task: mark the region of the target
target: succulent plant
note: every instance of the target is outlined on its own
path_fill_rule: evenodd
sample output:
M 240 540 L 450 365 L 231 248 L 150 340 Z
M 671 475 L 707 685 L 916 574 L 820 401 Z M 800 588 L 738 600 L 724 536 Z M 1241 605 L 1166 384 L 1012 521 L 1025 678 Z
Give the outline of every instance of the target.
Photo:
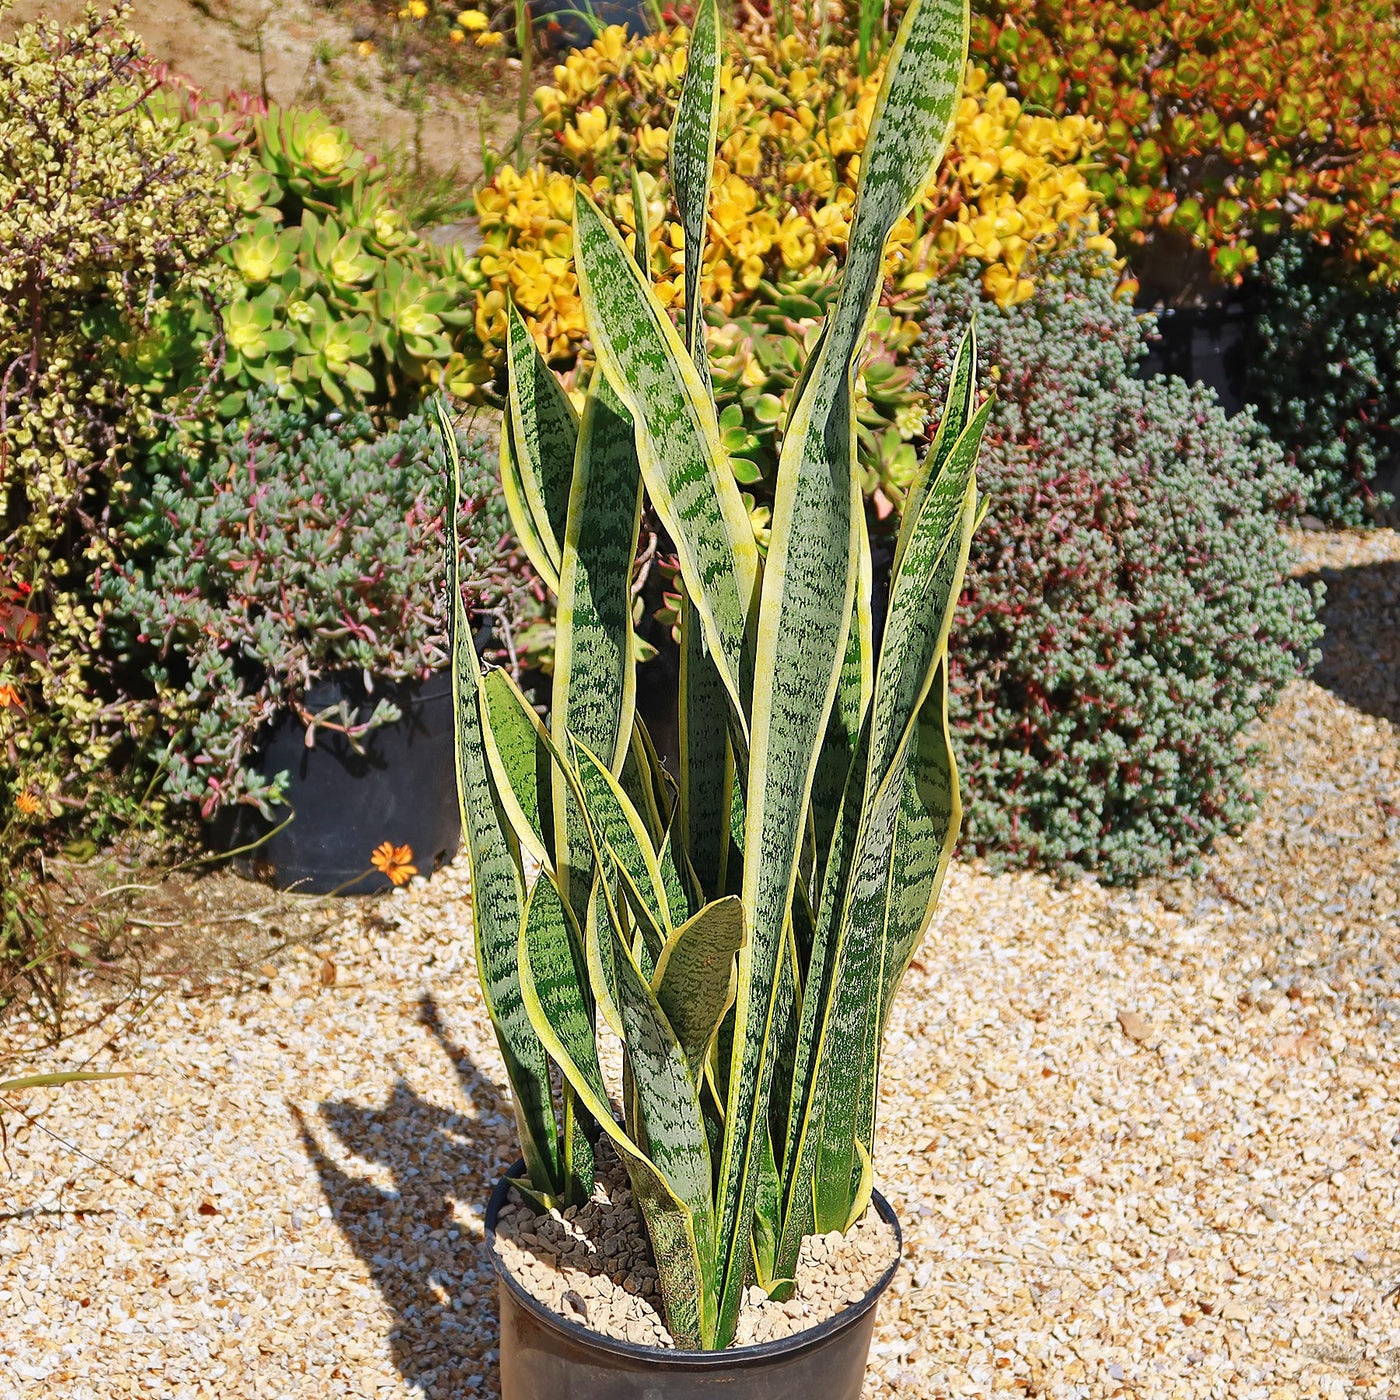
M 365 166 L 365 158 L 345 129 L 335 126 L 320 110 L 282 109 L 273 106 L 257 120 L 257 134 L 263 166 L 284 186 L 309 206 L 335 213 L 334 195 L 352 185 Z
M 296 264 L 301 245 L 301 233 L 297 228 L 282 228 L 270 218 L 260 217 L 254 222 L 239 229 L 238 236 L 221 251 L 248 285 L 254 287 L 279 279 Z
M 439 250 L 421 237 L 388 193 L 385 166 L 367 163 L 348 136 L 319 113 L 236 111 L 192 99 L 185 118 L 216 133 L 215 142 L 238 158 L 230 172 L 229 203 L 240 216 L 238 234 L 221 255 L 243 281 L 243 292 L 224 309 L 225 383 L 217 405 L 226 418 L 245 412 L 249 393 L 256 385 L 271 385 L 285 401 L 306 397 L 309 411 L 365 405 L 403 415 L 435 384 L 480 400 L 491 373 L 481 367 L 473 312 L 462 305 L 467 287 L 449 250 Z M 247 154 L 257 154 L 262 166 L 248 169 Z
M 134 677 L 123 717 L 133 735 L 144 739 L 135 767 L 167 804 L 191 804 L 208 818 L 226 804 L 249 803 L 271 814 L 282 786 L 261 776 L 252 762 L 263 726 L 288 710 L 310 729 L 348 719 L 307 710 L 306 694 L 321 678 L 341 670 L 396 680 L 424 677 L 446 663 L 446 640 L 441 623 L 443 482 L 427 468 L 438 444 L 433 420 L 420 410 L 382 432 L 361 412 L 330 423 L 307 418 L 304 399 L 284 405 L 262 388 L 239 421 L 168 425 L 124 509 L 125 557 L 103 576 L 107 639 Z M 518 563 L 483 438 L 462 436 L 464 567 L 471 580 L 469 601 L 479 629 L 488 616 L 499 648 L 508 649 L 513 630 L 538 614 L 527 576 Z M 372 715 L 358 718 L 365 732 L 399 717 L 383 699 Z
M 987 307 L 971 278 L 951 277 L 930 289 L 921 383 L 936 399 L 956 369 L 945 339 L 976 308 L 985 381 L 998 387 L 979 467 L 989 509 L 974 542 L 952 647 L 951 721 L 971 794 L 965 841 L 998 864 L 1092 871 L 1109 882 L 1129 882 L 1194 860 L 1213 838 L 1246 820 L 1254 808 L 1248 727 L 1271 707 L 1284 684 L 1312 666 L 1319 633 L 1314 592 L 1290 577 L 1292 556 L 1282 530 L 1300 508 L 1305 482 L 1248 412 L 1229 419 L 1208 389 L 1169 377 L 1138 378 L 1150 328 L 1116 291 L 1116 271 L 1090 252 L 1063 259 L 1027 302 L 1006 309 Z
M 879 655 L 874 644 L 869 553 L 856 466 L 855 364 L 866 343 L 890 235 L 937 169 L 952 130 L 964 67 L 967 17 L 962 0 L 914 0 L 893 43 L 869 134 L 843 278 L 806 364 L 779 449 L 766 559 L 740 495 L 708 380 L 700 284 L 723 67 L 716 0 L 700 0 L 671 145 L 671 179 L 686 250 L 681 332 L 656 296 L 646 263 L 646 197 L 639 181 L 632 188 L 638 260 L 582 182 L 573 193 L 574 265 L 597 366 L 579 418 L 514 307 L 506 308 L 510 399 L 501 457 L 503 485 L 519 540 L 558 599 L 552 708 L 546 727 L 503 671 L 481 671 L 451 578 L 462 824 L 471 867 L 478 969 L 512 1082 L 530 1199 L 545 1204 L 584 1200 L 593 1186 L 593 1134 L 606 1134 L 624 1163 L 654 1248 L 668 1323 L 678 1345 L 719 1348 L 731 1341 L 746 1284 L 789 1296 L 802 1236 L 850 1226 L 870 1202 L 879 1051 L 891 999 L 931 916 L 959 822 L 956 770 L 946 731 L 946 640 L 978 506 L 973 466 L 987 409 L 974 407 L 974 349 L 966 336 L 940 434 L 909 493 Z M 637 715 L 631 580 L 644 492 L 676 545 L 681 602 L 680 780 L 671 780 Z M 616 1121 L 596 1056 L 599 1019 L 624 1041 L 623 1121 Z M 522 850 L 541 866 L 527 883 Z M 565 1085 L 556 1104 L 550 1065 Z
M 1326 521 L 1351 526 L 1373 523 L 1394 507 L 1393 487 L 1400 482 L 1400 289 L 1371 287 L 1353 267 L 1297 236 L 1284 241 L 1266 260 L 1253 287 L 1258 306 L 1246 352 L 1247 390 L 1261 421 L 1307 475 L 1307 510 Z
M 1217 277 L 1236 284 L 1277 236 L 1290 229 L 1338 250 L 1366 274 L 1390 285 L 1400 280 L 1400 153 L 1393 138 L 1400 116 L 1400 71 L 1392 0 L 1339 5 L 1330 0 L 1250 0 L 1230 5 L 1214 0 L 1110 0 L 1092 6 L 1025 0 L 981 0 L 973 30 L 972 52 L 1026 102 L 1048 111 L 1081 115 L 1102 123 L 1106 140 L 1094 186 L 1112 207 L 1115 235 L 1124 247 L 1176 236 L 1208 254 Z

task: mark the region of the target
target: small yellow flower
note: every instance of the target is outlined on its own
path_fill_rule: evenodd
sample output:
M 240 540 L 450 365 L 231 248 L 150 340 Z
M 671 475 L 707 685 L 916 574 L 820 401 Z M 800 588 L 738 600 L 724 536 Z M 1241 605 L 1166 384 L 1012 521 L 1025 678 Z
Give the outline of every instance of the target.
M 365 58 L 371 57 L 375 52 L 375 47 L 372 42 L 366 41 L 362 41 L 357 46 L 357 52 L 360 57 Z
M 16 800 L 16 804 L 20 811 L 27 815 L 36 815 L 41 809 L 41 804 L 38 798 L 31 793 L 26 791 L 19 794 Z
M 395 886 L 406 884 L 418 871 L 416 866 L 412 864 L 413 852 L 409 845 L 394 846 L 392 842 L 387 840 L 374 850 L 371 856 L 372 865 L 386 875 Z
M 643 159 L 659 162 L 667 158 L 669 137 L 666 128 L 644 123 L 637 135 L 637 151 Z
M 456 45 L 460 45 L 464 43 L 465 39 L 463 32 L 459 29 L 453 29 L 450 33 L 449 37 L 452 44 Z
M 504 37 L 501 33 L 494 31 L 483 31 L 476 35 L 475 42 L 478 47 L 489 48 L 504 43 Z
M 467 31 L 474 32 L 485 30 L 489 22 L 487 16 L 478 10 L 463 10 L 457 16 L 457 24 Z
M 428 11 L 428 7 L 424 0 L 411 0 L 407 8 L 410 17 L 415 20 L 423 20 L 427 15 Z

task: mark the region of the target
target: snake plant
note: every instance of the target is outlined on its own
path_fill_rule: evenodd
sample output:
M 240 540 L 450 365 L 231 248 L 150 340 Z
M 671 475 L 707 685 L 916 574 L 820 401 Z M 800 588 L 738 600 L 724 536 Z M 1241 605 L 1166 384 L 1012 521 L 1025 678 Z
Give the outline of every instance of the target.
M 459 782 L 480 975 L 511 1083 L 526 1171 L 520 1189 L 542 1208 L 578 1202 L 592 1190 L 594 1146 L 606 1134 L 625 1164 L 655 1252 L 668 1325 L 679 1347 L 720 1348 L 731 1343 L 746 1284 L 788 1297 L 803 1235 L 849 1228 L 870 1202 L 880 1048 L 893 995 L 930 920 L 960 821 L 960 802 L 946 719 L 946 643 L 977 513 L 975 459 L 988 408 L 975 406 L 974 341 L 965 336 L 944 415 L 902 519 L 878 652 L 872 626 L 870 553 L 857 478 L 853 380 L 882 283 L 887 238 L 935 172 L 948 142 L 967 51 L 967 0 L 912 0 L 891 50 L 865 150 L 844 278 L 802 379 L 781 447 L 769 550 L 761 557 L 719 430 L 705 357 L 701 277 L 723 58 L 716 0 L 700 0 L 671 143 L 671 182 L 684 234 L 685 293 L 679 330 L 653 293 L 645 256 L 645 205 L 635 188 L 636 256 L 581 183 L 574 202 L 574 259 L 597 370 L 579 416 L 513 311 L 508 342 L 509 404 L 502 435 L 502 484 L 520 542 L 557 598 L 556 659 L 549 722 L 542 721 L 505 671 L 479 667 L 456 580 L 451 588 Z M 667 771 L 636 714 L 631 580 L 644 494 L 674 544 L 682 586 L 678 772 Z M 626 1053 L 616 1110 L 597 1055 L 601 1035 L 618 1036 Z

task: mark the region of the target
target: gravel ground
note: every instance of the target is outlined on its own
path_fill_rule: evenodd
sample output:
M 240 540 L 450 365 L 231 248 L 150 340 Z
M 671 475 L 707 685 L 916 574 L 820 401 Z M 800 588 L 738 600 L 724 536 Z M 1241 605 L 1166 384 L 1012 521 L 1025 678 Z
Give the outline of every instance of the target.
M 1124 892 L 955 864 L 937 924 L 902 991 L 887 1048 L 878 1179 L 906 1225 L 905 1259 L 879 1321 L 868 1396 L 1228 1397 L 1400 1400 L 1400 1070 L 1394 1053 L 1400 979 L 1400 731 L 1393 708 L 1399 535 L 1302 537 L 1306 566 L 1332 581 L 1331 637 L 1320 680 L 1294 684 L 1266 726 L 1260 818 L 1208 857 L 1201 875 Z M 479 1224 L 488 1188 L 515 1153 L 502 1074 L 472 973 L 463 875 L 455 868 L 386 899 L 356 905 L 312 946 L 291 948 L 258 977 L 226 978 L 166 992 L 138 1026 L 104 1049 L 110 1025 L 51 1060 L 139 1068 L 151 1078 L 28 1094 L 8 1122 L 7 1216 L 0 1218 L 0 1397 L 27 1400 L 496 1396 L 495 1305 Z

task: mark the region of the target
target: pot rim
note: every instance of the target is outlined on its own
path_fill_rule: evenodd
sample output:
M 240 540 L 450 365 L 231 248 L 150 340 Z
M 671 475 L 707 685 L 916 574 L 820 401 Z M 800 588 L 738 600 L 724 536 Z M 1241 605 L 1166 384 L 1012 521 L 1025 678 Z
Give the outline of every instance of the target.
M 519 1159 L 497 1183 L 488 1202 L 484 1225 L 486 1242 L 498 1278 L 537 1321 L 576 1342 L 632 1360 L 679 1370 L 700 1370 L 735 1367 L 797 1355 L 854 1326 L 871 1310 L 889 1287 L 902 1260 L 903 1233 L 893 1208 L 878 1190 L 872 1191 L 871 1201 L 880 1216 L 892 1227 L 895 1238 L 894 1258 L 873 1286 L 858 1300 L 824 1321 L 780 1340 L 718 1350 L 683 1350 L 648 1346 L 608 1336 L 556 1313 L 523 1287 L 507 1267 L 496 1247 L 495 1220 L 509 1193 L 511 1180 L 524 1175 L 525 1162 Z

